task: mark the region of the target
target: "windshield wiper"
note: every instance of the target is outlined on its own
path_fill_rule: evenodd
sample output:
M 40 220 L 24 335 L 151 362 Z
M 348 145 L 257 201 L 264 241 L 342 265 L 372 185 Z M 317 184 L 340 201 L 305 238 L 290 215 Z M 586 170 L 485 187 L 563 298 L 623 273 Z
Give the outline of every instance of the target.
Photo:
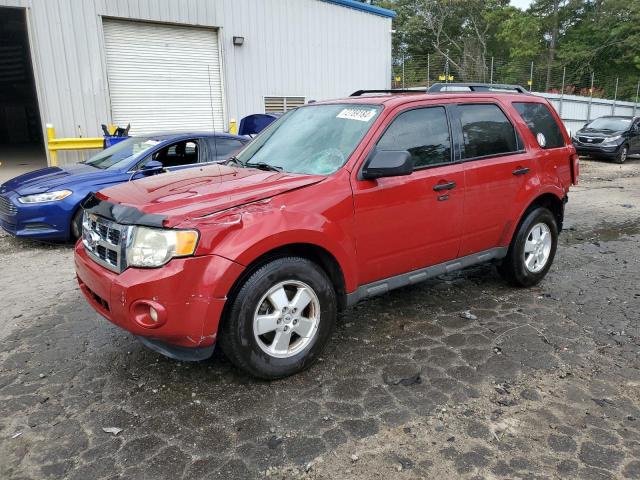
M 244 164 L 244 166 L 249 167 L 257 168 L 258 169 L 268 171 L 274 171 L 279 172 L 283 170 L 283 168 L 279 166 L 271 165 L 264 162 L 249 163 L 249 162 Z
M 239 159 L 235 155 L 230 157 L 224 162 L 225 165 L 229 165 L 230 163 L 234 163 L 243 167 L 246 165 Z

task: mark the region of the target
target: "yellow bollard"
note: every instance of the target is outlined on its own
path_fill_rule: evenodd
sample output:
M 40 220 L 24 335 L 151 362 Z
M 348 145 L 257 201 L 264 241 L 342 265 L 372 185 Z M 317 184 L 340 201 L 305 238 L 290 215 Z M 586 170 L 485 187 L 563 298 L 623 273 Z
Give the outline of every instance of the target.
M 47 136 L 48 143 L 54 140 L 55 138 L 55 130 L 52 124 L 46 124 L 46 128 Z M 48 147 L 50 155 L 51 166 L 57 166 L 57 151 L 49 148 Z
M 229 133 L 232 134 L 236 135 L 238 131 L 238 127 L 237 123 L 235 119 L 230 119 L 229 126 Z

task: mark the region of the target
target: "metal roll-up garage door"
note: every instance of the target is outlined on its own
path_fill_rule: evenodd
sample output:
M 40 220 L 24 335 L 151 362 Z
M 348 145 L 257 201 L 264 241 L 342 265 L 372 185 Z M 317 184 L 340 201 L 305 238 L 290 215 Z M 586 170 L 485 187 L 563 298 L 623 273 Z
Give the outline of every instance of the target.
M 222 76 L 217 31 L 212 29 L 109 19 L 103 19 L 107 70 L 113 123 L 123 127 L 131 123 L 131 134 L 146 134 L 154 132 L 177 130 L 211 131 L 224 129 Z

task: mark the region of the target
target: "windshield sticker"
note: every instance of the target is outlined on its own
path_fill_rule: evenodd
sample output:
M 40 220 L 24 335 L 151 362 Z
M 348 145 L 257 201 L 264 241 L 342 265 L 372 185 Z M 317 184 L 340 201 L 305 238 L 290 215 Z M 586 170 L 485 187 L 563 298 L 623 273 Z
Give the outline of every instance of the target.
M 376 113 L 376 109 L 360 108 L 345 108 L 335 117 L 337 118 L 355 120 L 366 122 L 370 121 L 374 117 Z

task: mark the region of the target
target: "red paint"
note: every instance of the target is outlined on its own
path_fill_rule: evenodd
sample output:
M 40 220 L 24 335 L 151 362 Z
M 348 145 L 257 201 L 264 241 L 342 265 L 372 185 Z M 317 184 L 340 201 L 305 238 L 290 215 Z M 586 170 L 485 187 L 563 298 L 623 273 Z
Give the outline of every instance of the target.
M 498 246 L 507 246 L 524 211 L 539 195 L 550 194 L 562 201 L 578 174 L 577 156 L 566 131 L 562 128 L 567 147 L 545 150 L 539 147 L 533 134 L 512 106 L 512 102 L 548 103 L 543 98 L 513 94 L 450 94 L 355 97 L 335 103 L 380 104 L 384 109 L 342 169 L 329 177 L 271 172 L 223 166 L 187 170 L 112 187 L 99 193 L 102 199 L 133 206 L 144 212 L 166 215 L 165 227 L 198 228 L 201 238 L 194 257 L 175 259 L 158 269 L 129 268 L 119 275 L 102 268 L 87 257 L 80 242 L 76 247 L 76 266 L 81 288 L 91 305 L 109 320 L 136 335 L 145 335 L 182 346 L 207 346 L 213 344 L 228 293 L 247 266 L 263 255 L 291 244 L 310 244 L 331 254 L 341 268 L 347 293 L 355 291 L 360 285 Z M 498 104 L 514 125 L 525 145 L 526 152 L 460 162 L 416 171 L 408 176 L 361 181 L 358 176 L 362 164 L 388 124 L 400 112 L 414 107 L 473 102 Z M 150 301 L 159 306 L 162 321 L 153 326 L 140 316 Z M 434 192 L 433 185 L 455 181 L 454 190 Z M 513 175 L 514 169 L 529 168 L 527 175 Z M 108 312 L 96 296 L 109 304 Z

